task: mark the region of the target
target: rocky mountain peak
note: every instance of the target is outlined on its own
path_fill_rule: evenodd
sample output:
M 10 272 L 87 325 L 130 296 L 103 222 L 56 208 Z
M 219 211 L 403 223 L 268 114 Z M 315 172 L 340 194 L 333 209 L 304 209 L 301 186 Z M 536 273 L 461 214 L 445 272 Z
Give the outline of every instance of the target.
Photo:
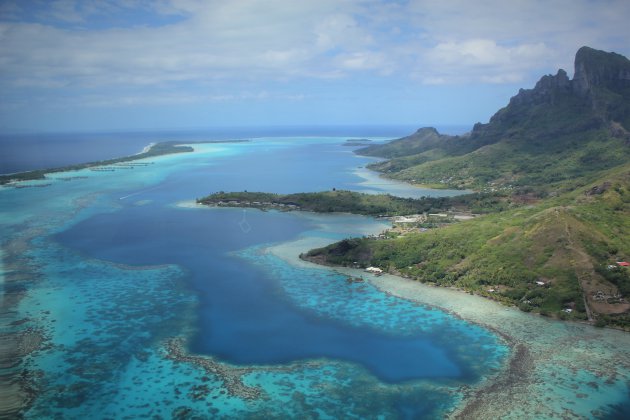
M 520 89 L 518 94 L 510 100 L 510 105 L 527 105 L 535 103 L 552 102 L 556 94 L 573 93 L 583 98 L 592 99 L 593 88 L 602 88 L 615 91 L 622 87 L 630 87 L 630 60 L 619 54 L 602 51 L 587 47 L 581 47 L 576 54 L 574 78 L 570 81 L 565 70 L 561 69 L 554 75 L 545 75 L 538 81 L 533 89 Z
M 556 75 L 545 75 L 538 81 L 533 89 L 520 89 L 518 94 L 510 99 L 510 105 L 525 105 L 535 103 L 548 102 L 552 101 L 554 96 L 559 92 L 568 93 L 571 89 L 571 82 L 565 70 L 559 69 Z
M 439 133 L 436 128 L 432 127 L 422 127 L 424 128 L 419 128 L 416 132 L 417 135 L 439 135 Z
M 560 69 L 556 75 L 545 75 L 538 81 L 533 89 L 520 89 L 518 94 L 511 99 L 507 107 L 500 110 L 490 119 L 490 123 L 502 123 L 516 124 L 526 115 L 541 106 L 546 107 L 547 112 L 559 112 L 561 115 L 564 108 L 567 115 L 576 113 L 576 109 L 569 112 L 567 107 L 583 106 L 589 109 L 590 115 L 583 119 L 590 125 L 613 122 L 619 123 L 625 130 L 630 131 L 630 60 L 619 54 L 598 50 L 588 47 L 582 47 L 576 52 L 574 77 L 571 81 L 564 70 Z M 473 134 L 487 133 L 487 125 L 480 124 L 474 127 Z
M 610 89 L 615 89 L 624 84 L 630 85 L 630 60 L 619 54 L 597 50 L 584 46 L 579 49 L 575 57 L 575 71 L 572 83 L 573 91 L 580 96 L 587 96 L 592 93 L 593 87 L 600 87 Z

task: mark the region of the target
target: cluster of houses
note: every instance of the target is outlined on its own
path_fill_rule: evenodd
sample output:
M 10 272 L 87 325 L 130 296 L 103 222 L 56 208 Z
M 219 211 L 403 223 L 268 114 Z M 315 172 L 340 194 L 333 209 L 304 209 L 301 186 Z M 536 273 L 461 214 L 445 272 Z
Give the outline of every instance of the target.
M 379 276 L 383 274 L 383 270 L 377 267 L 370 266 L 365 269 L 366 272 Z
M 372 235 L 367 235 L 366 238 L 374 240 L 380 240 L 387 239 L 387 234 L 385 233 L 381 233 L 377 235 L 370 234 Z
M 610 300 L 619 300 L 623 301 L 623 296 L 619 293 L 613 293 L 611 292 L 607 294 L 600 290 L 599 290 L 592 296 L 593 300 L 603 302 L 607 302 L 611 303 Z M 630 263 L 625 261 L 617 261 L 616 264 L 610 264 L 606 267 L 610 270 L 615 269 L 619 267 L 630 267 Z
M 417 214 L 404 216 L 400 216 L 392 218 L 392 223 L 402 225 L 424 223 L 430 220 L 430 219 L 435 221 L 451 219 L 458 221 L 461 221 L 473 219 L 476 215 L 471 213 L 459 212 L 449 212 L 447 213 L 431 213 Z

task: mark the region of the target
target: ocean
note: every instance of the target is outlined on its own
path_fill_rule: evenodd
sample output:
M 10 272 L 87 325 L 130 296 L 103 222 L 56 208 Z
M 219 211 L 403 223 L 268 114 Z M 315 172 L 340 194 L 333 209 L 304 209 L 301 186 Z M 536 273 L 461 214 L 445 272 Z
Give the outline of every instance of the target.
M 512 344 L 492 329 L 467 320 L 437 306 L 395 296 L 369 282 L 349 282 L 345 272 L 302 262 L 297 257 L 300 252 L 348 237 L 381 232 L 388 222 L 344 213 L 335 215 L 198 207 L 193 200 L 216 191 L 266 191 L 282 193 L 343 189 L 371 192 L 393 192 L 402 196 L 450 195 L 462 192 L 426 190 L 379 178 L 364 168 L 375 159 L 354 155 L 344 140 L 364 136 L 255 136 L 243 143 L 196 144 L 195 152 L 148 159 L 142 165 L 105 171 L 84 170 L 50 175 L 47 180 L 23 182 L 22 188 L 0 187 L 0 232 L 2 239 L 3 320 L 8 337 L 4 348 L 20 348 L 20 352 L 3 352 L 2 362 L 13 388 L 0 409 L 29 418 L 262 418 L 429 418 L 444 417 L 460 406 L 466 395 L 501 373 L 508 365 Z M 605 381 L 590 378 L 605 391 Z M 200 141 L 196 134 L 188 141 Z M 600 405 L 609 403 L 612 393 Z
M 32 170 L 45 169 L 121 157 L 139 153 L 147 144 L 165 141 L 207 141 L 245 139 L 264 137 L 337 136 L 347 136 L 351 138 L 375 137 L 382 138 L 393 138 L 406 136 L 414 132 L 419 127 L 407 125 L 395 126 L 321 126 L 245 127 L 230 127 L 181 130 L 114 132 L 35 133 L 25 134 L 0 134 L 0 174 L 6 174 Z M 470 130 L 471 126 L 463 125 L 437 126 L 438 130 L 447 134 L 462 134 Z

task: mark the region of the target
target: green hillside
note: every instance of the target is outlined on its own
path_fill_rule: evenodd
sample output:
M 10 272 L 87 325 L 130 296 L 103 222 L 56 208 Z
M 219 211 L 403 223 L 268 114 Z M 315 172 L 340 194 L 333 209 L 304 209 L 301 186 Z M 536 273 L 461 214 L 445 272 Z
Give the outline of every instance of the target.
M 630 296 L 630 274 L 628 269 L 616 266 L 616 262 L 630 260 L 630 163 L 593 183 L 560 197 L 541 201 L 537 204 L 486 215 L 467 221 L 391 239 L 354 238 L 311 251 L 304 258 L 321 263 L 359 267 L 376 266 L 395 274 L 442 286 L 456 286 L 531 311 L 572 319 L 596 319 L 604 323 L 630 328 L 629 304 L 618 296 Z
M 487 124 L 477 124 L 468 136 L 443 136 L 433 129 L 421 129 L 414 135 L 385 144 L 359 149 L 357 153 L 391 159 L 371 166 L 390 177 L 421 184 L 438 185 L 451 188 L 471 188 L 497 197 L 505 210 L 423 232 L 417 231 L 392 239 L 354 238 L 309 252 L 304 258 L 321 263 L 364 267 L 377 266 L 390 272 L 437 285 L 458 287 L 503 302 L 516 305 L 523 310 L 565 318 L 584 320 L 630 329 L 630 269 L 619 266 L 617 262 L 630 260 L 630 62 L 623 56 L 582 47 L 576 55 L 574 79 L 569 80 L 565 71 L 543 77 L 533 89 L 520 91 L 505 108 L 498 111 Z
M 582 47 L 576 56 L 576 76 L 571 81 L 562 69 L 554 76 L 544 76 L 532 90 L 521 90 L 506 107 L 498 111 L 487 124 L 477 124 L 468 136 L 445 136 L 430 128 L 421 129 L 413 135 L 384 145 L 376 145 L 357 150 L 358 154 L 382 157 L 391 160 L 374 164 L 369 168 L 382 172 L 389 177 L 415 183 L 450 188 L 473 189 L 487 191 L 535 191 L 542 196 L 558 190 L 567 191 L 595 180 L 600 171 L 613 168 L 626 162 L 630 140 L 630 62 L 623 56 Z

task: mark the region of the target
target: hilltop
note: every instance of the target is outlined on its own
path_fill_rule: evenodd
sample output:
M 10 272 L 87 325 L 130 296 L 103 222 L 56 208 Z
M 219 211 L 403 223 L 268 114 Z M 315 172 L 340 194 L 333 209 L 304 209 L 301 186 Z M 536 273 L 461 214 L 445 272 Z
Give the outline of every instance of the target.
M 383 145 L 374 145 L 356 150 L 357 154 L 387 158 L 391 160 L 374 164 L 369 168 L 382 172 L 385 176 L 413 183 L 448 188 L 474 189 L 484 191 L 505 191 L 511 193 L 533 193 L 543 197 L 551 193 L 566 192 L 595 181 L 601 171 L 613 168 L 626 162 L 630 144 L 630 61 L 621 55 L 582 47 L 575 56 L 575 76 L 571 81 L 564 70 L 559 70 L 556 75 L 544 75 L 532 89 L 522 89 L 512 98 L 507 106 L 496 112 L 487 124 L 476 124 L 469 134 L 462 136 L 442 135 L 433 128 L 422 128 L 412 135 Z
M 570 80 L 564 70 L 542 77 L 533 89 L 522 89 L 485 124 L 477 124 L 466 136 L 445 136 L 430 128 L 422 128 L 412 135 L 383 145 L 374 145 L 356 150 L 360 154 L 390 159 L 371 166 L 387 176 L 416 183 L 478 190 L 494 196 L 505 204 L 501 210 L 467 221 L 391 239 L 376 240 L 369 238 L 348 239 L 308 253 L 303 257 L 321 263 L 363 267 L 376 266 L 392 273 L 442 286 L 453 286 L 531 311 L 556 317 L 590 321 L 630 329 L 630 270 L 616 263 L 630 260 L 630 61 L 623 56 L 583 47 L 576 53 L 574 78 Z

